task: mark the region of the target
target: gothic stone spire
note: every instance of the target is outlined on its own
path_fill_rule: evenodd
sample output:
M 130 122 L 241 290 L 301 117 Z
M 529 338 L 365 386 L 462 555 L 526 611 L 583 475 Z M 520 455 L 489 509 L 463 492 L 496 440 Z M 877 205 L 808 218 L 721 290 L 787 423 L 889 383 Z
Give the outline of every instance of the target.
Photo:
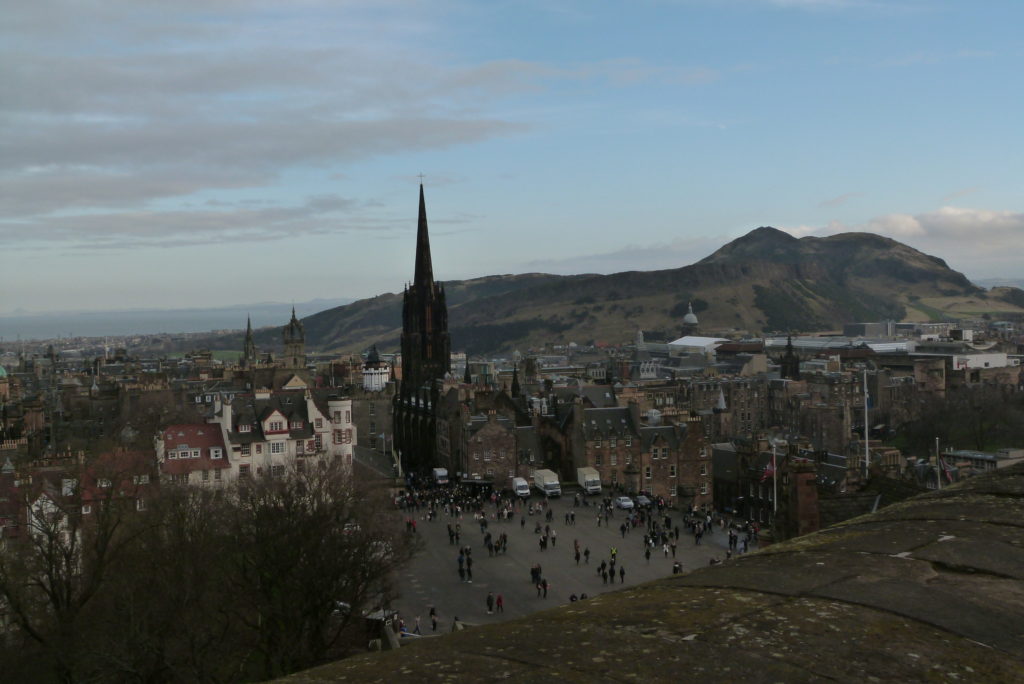
M 433 276 L 431 255 L 423 185 L 420 184 L 417 240 L 415 268 L 414 285 L 431 287 L 433 283 Z

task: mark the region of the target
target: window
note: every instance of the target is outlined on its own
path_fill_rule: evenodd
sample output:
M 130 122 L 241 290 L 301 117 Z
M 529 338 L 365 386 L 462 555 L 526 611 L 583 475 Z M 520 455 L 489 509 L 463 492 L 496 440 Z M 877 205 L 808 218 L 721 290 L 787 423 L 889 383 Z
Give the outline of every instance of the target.
M 321 418 L 316 418 L 314 422 L 315 428 L 320 429 L 323 427 L 323 419 Z
M 493 477 L 493 472 L 494 472 L 492 468 L 487 468 L 485 472 L 486 472 L 486 475 L 488 478 Z
M 371 435 L 376 435 L 376 427 L 375 422 L 371 421 L 369 425 L 369 430 Z
M 209 470 L 205 470 L 200 471 L 202 472 L 201 478 L 203 482 L 205 482 L 209 481 L 210 477 L 210 475 Z
M 270 421 L 268 425 L 268 431 L 274 432 L 283 431 L 283 421 Z
M 190 458 L 200 458 L 201 453 L 201 449 L 192 449 L 190 453 Z
M 702 482 L 700 488 L 700 493 L 705 496 L 708 492 L 708 486 L 707 482 Z
M 631 465 L 632 463 L 632 454 L 631 452 L 627 452 L 625 456 L 625 461 L 626 465 Z
M 595 460 L 595 466 L 599 467 L 603 465 L 602 460 L 602 456 L 600 453 L 596 453 L 594 458 Z
M 647 480 L 651 480 L 652 478 L 652 468 L 649 464 L 648 466 L 645 466 L 645 479 Z
M 613 449 L 617 447 L 617 439 L 615 438 L 610 438 L 609 441 L 609 448 Z
M 375 414 L 375 404 L 371 401 L 368 405 L 368 411 L 370 416 L 374 416 Z
M 82 508 L 82 513 L 83 515 L 87 515 L 91 513 L 91 506 L 89 505 L 83 505 Z
M 171 475 L 171 482 L 174 484 L 184 485 L 188 484 L 189 476 L 188 472 L 183 474 Z
M 133 477 L 133 484 L 139 485 L 142 484 L 149 484 L 150 478 L 148 474 L 143 475 L 137 475 Z
M 345 413 L 345 423 L 350 423 L 351 421 L 351 412 L 347 410 Z
M 531 463 L 535 462 L 534 461 L 534 455 L 531 448 L 527 450 L 528 460 Z
M 625 436 L 625 446 L 630 447 L 632 446 L 632 440 L 631 436 L 627 436 L 626 438 Z
M 318 452 L 323 449 L 323 440 L 322 435 L 318 434 L 314 436 L 314 441 L 315 448 Z
M 251 453 L 251 445 L 247 444 L 243 444 L 242 446 L 241 444 L 241 455 L 244 456 L 249 456 Z
M 600 449 L 602 445 L 601 439 L 596 439 L 594 443 L 594 448 L 596 449 Z
M 214 447 L 210 449 L 210 455 L 211 459 L 218 459 L 222 458 L 223 453 L 221 447 Z
M 302 429 L 303 425 L 301 420 L 293 420 L 290 425 L 291 429 L 296 430 Z
M 285 470 L 285 465 L 274 465 L 271 469 L 271 477 L 275 478 L 279 478 L 284 476 Z
M 136 500 L 136 511 L 144 511 L 146 508 L 146 504 L 145 499 L 140 498 Z
M 263 449 L 263 445 L 259 443 L 255 445 L 255 453 L 258 454 L 262 454 Z
M 474 460 L 479 461 L 480 459 L 480 452 L 478 451 L 474 451 Z
M 286 451 L 284 442 L 272 442 L 270 445 L 270 454 L 282 454 Z
M 250 477 L 251 473 L 251 466 L 248 464 L 241 464 L 239 467 L 239 478 L 246 478 Z
M 669 476 L 672 477 L 676 477 L 677 475 L 677 467 L 674 463 L 669 466 Z
M 340 423 L 341 421 L 341 412 L 339 411 L 333 411 L 332 421 L 336 423 Z
M 222 478 L 222 470 L 218 469 L 214 471 L 214 480 L 219 482 Z
M 489 461 L 493 459 L 494 454 L 494 450 L 493 449 L 491 450 L 485 450 L 484 455 L 484 459 L 485 461 Z
M 609 465 L 613 466 L 617 465 L 617 452 L 611 452 L 610 455 L 609 461 Z
M 243 433 L 247 433 L 251 432 L 251 425 L 249 424 L 239 424 L 238 427 L 238 432 Z
M 107 488 L 111 487 L 111 481 L 106 478 L 98 478 L 97 485 L 102 488 Z
M 700 475 L 705 476 L 707 475 L 707 464 L 702 463 L 700 466 Z

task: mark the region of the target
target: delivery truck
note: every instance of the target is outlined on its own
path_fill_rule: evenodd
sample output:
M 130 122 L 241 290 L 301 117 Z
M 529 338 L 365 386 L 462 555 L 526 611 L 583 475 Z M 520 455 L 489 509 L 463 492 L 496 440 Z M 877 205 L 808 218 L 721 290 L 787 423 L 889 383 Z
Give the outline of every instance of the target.
M 584 493 L 590 495 L 599 495 L 601 492 L 601 484 L 600 477 L 596 469 L 592 467 L 582 467 L 577 469 L 578 484 Z
M 561 493 L 560 483 L 558 477 L 553 471 L 546 469 L 537 469 L 533 475 L 533 485 L 536 490 L 544 496 L 549 498 L 560 497 Z

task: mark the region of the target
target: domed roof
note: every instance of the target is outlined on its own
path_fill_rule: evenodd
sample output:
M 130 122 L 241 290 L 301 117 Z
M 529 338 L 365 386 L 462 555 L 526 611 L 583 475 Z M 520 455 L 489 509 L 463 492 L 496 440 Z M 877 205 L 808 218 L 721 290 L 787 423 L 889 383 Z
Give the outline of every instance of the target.
M 685 324 L 690 325 L 698 325 L 698 319 L 694 313 L 692 307 L 692 303 L 688 303 L 688 313 L 684 316 L 683 320 Z
M 5 368 L 1 365 L 0 366 L 0 378 L 6 378 L 8 374 Z

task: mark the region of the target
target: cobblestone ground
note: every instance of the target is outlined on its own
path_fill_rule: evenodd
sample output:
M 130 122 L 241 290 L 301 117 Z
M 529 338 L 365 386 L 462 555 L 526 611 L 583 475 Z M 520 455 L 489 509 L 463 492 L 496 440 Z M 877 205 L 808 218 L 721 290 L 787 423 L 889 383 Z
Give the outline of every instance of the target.
M 592 596 L 671 575 L 674 561 L 680 562 L 684 572 L 709 564 L 710 560 L 726 558 L 727 533 L 718 527 L 697 546 L 686 528 L 681 526 L 675 557 L 665 555 L 660 546 L 653 549 L 649 560 L 645 559 L 643 542 L 644 526 L 632 527 L 624 536 L 619 531 L 627 512 L 615 510 L 607 525 L 597 523 L 597 509 L 594 505 L 574 507 L 572 495 L 550 501 L 554 519 L 546 524 L 544 516 L 519 513 L 511 522 L 492 519 L 494 508 L 488 505 L 488 529 L 495 540 L 503 531 L 509 535 L 509 552 L 489 558 L 479 526 L 470 514 L 459 520 L 442 515 L 428 523 L 420 513 L 416 532 L 423 537 L 424 547 L 401 574 L 401 597 L 393 604 L 411 631 L 418 615 L 423 635 L 431 632 L 429 608 L 435 606 L 438 614 L 438 631 L 449 631 L 455 617 L 469 624 L 499 622 L 570 602 L 571 594 Z M 448 544 L 447 522 L 461 524 L 460 544 L 472 546 L 473 583 L 461 582 L 458 573 L 458 546 Z M 611 547 L 618 549 L 615 583 L 604 583 L 597 569 L 602 560 L 609 560 Z M 540 597 L 530 578 L 530 568 L 538 562 L 549 585 L 547 598 Z M 556 544 L 541 552 L 535 526 L 549 524 L 556 535 Z M 487 614 L 486 596 L 491 592 L 504 598 L 504 612 Z M 591 551 L 589 564 L 574 559 L 574 540 Z M 667 510 L 674 524 L 682 525 L 682 513 Z M 565 514 L 575 512 L 575 524 L 566 524 Z M 618 576 L 619 566 L 626 570 L 623 583 Z M 535 496 L 528 502 L 540 503 Z M 525 527 L 519 521 L 525 515 Z

